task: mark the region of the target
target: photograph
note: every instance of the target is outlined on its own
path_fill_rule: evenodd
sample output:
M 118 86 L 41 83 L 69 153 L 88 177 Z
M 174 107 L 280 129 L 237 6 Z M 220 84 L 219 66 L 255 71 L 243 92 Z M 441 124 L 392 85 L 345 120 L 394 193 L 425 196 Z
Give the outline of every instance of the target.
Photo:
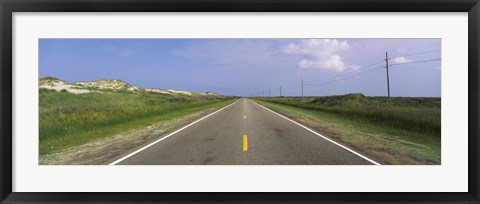
M 23 1 L 1 0 L 2 28 L 0 45 L 2 121 L 0 139 L 0 203 L 293 203 L 480 203 L 479 178 L 479 90 L 480 0 L 348 1 L 313 0 L 245 1 L 96 0 L 67 2 L 47 0 Z
M 437 165 L 441 165 L 442 38 L 39 38 L 38 43 L 38 104 L 39 110 L 38 165 Z

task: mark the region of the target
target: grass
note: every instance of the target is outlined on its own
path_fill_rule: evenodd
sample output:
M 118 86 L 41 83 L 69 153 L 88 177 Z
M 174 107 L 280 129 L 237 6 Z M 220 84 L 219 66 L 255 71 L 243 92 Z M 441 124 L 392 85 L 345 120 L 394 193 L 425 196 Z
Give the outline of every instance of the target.
M 440 114 L 440 98 L 394 98 L 388 99 L 384 97 L 366 97 L 361 94 L 347 94 L 349 95 L 318 97 L 313 97 L 303 98 L 299 97 L 283 98 L 264 98 L 260 100 L 269 102 L 292 106 L 306 109 L 332 113 L 344 116 L 368 121 L 391 128 L 398 128 L 440 137 Z
M 385 163 L 394 164 L 418 164 L 422 163 L 435 164 L 440 163 L 440 137 L 441 133 L 440 114 L 440 98 L 393 98 L 389 99 L 382 97 L 366 97 L 360 94 L 350 94 L 341 96 L 311 97 L 255 98 L 261 104 L 305 123 L 344 143 L 376 157 Z
M 156 123 L 182 117 L 204 110 L 211 108 L 218 108 L 234 101 L 236 99 L 230 97 L 208 96 L 167 96 L 155 94 L 147 92 L 136 93 L 128 92 L 114 92 L 79 94 L 74 94 L 66 92 L 58 92 L 40 88 L 40 155 L 48 154 L 60 151 L 70 147 L 79 145 L 94 141 L 98 139 L 109 137 L 119 133 L 149 126 Z

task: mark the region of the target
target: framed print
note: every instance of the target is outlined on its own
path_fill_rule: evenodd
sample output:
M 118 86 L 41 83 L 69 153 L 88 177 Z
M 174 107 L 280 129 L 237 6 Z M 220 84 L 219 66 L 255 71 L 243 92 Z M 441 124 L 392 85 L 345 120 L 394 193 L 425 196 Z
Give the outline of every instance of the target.
M 478 0 L 459 1 L 444 0 L 426 1 L 283 1 L 135 1 L 125 0 L 103 1 L 13 1 L 5 0 L 0 3 L 2 20 L 1 45 L 2 52 L 1 103 L 1 203 L 43 203 L 60 202 L 101 203 L 178 202 L 193 203 L 222 202 L 273 203 L 277 202 L 360 203 L 380 202 L 431 203 L 479 203 L 478 176 L 478 35 Z

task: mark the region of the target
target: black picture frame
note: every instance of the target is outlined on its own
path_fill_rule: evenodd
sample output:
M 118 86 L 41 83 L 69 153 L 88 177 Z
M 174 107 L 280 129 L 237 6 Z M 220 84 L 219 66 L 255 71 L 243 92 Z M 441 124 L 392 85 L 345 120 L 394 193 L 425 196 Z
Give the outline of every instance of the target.
M 0 199 L 1 203 L 65 203 L 69 202 L 84 203 L 195 203 L 270 203 L 274 202 L 291 203 L 304 203 L 308 202 L 323 203 L 370 203 L 374 202 L 425 203 L 479 203 L 479 135 L 478 128 L 479 102 L 478 86 L 479 72 L 479 16 L 480 8 L 478 0 L 340 0 L 333 1 L 329 0 L 185 0 L 64 0 L 0 0 L 1 20 L 0 44 L 1 50 L 0 60 L 1 67 L 0 111 L 1 115 L 0 132 Z M 159 193 L 34 193 L 12 192 L 12 54 L 12 12 L 468 12 L 468 91 L 469 95 L 468 102 L 469 113 L 468 118 L 468 165 L 468 192 L 460 193 L 450 192 L 440 193 L 288 193 Z

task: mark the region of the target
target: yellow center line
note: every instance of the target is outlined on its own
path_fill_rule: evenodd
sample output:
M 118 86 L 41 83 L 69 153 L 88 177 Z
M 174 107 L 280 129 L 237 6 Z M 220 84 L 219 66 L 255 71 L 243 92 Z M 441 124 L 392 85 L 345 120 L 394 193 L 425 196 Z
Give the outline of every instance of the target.
M 243 151 L 247 151 L 248 149 L 248 138 L 246 134 L 243 136 Z
M 244 119 L 243 124 L 244 122 L 244 126 L 243 133 L 244 131 L 243 140 L 243 150 L 244 152 L 248 151 L 248 138 L 246 132 L 246 106 L 244 102 L 243 106 L 243 110 L 244 114 L 243 119 Z

